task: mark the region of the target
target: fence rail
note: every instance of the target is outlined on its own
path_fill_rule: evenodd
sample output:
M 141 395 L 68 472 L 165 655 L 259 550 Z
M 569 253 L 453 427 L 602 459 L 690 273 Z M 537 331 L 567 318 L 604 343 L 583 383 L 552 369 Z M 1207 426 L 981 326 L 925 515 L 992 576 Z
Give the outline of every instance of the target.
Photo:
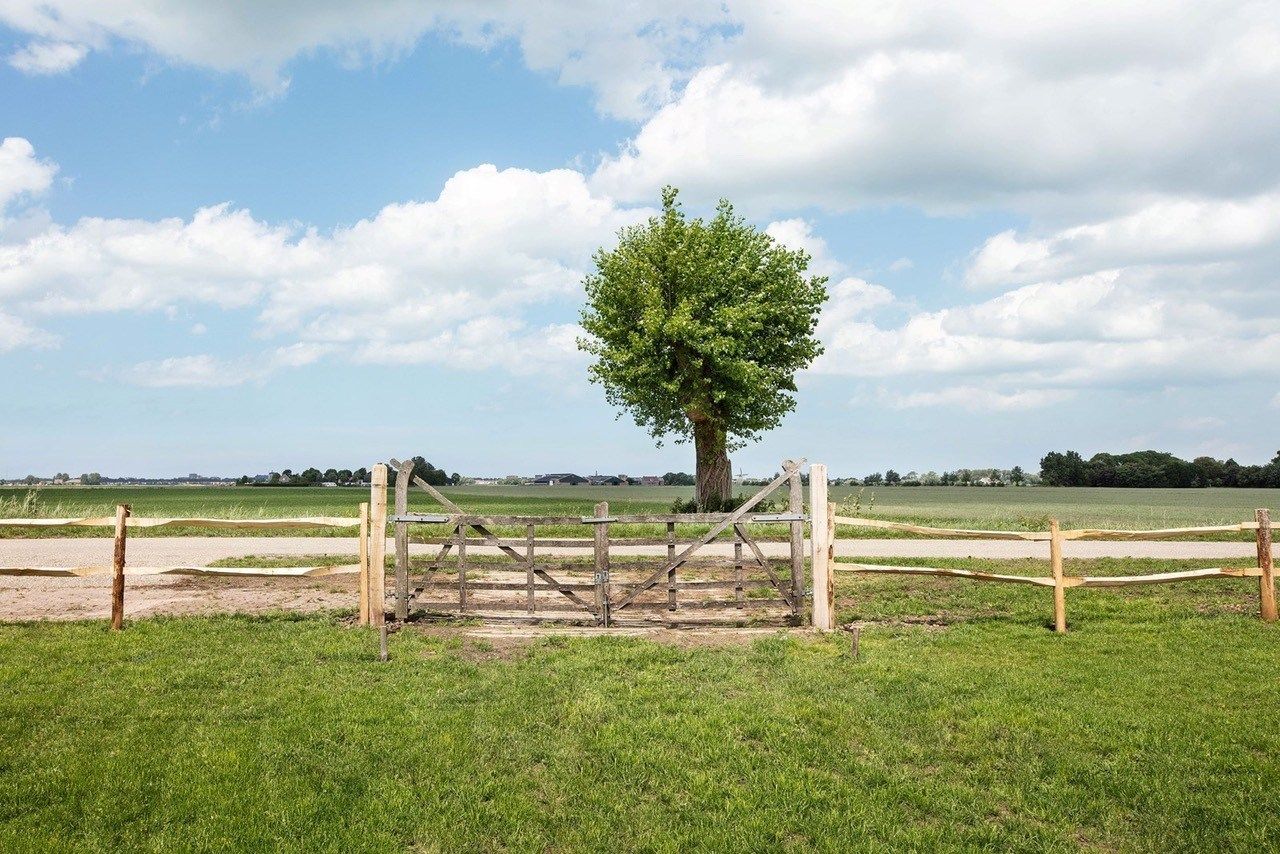
M 908 532 L 928 537 L 1011 540 L 1048 542 L 1050 567 L 1048 576 L 1022 576 L 952 568 L 901 566 L 852 562 L 833 564 L 831 569 L 856 573 L 930 576 L 1029 585 L 1052 588 L 1054 592 L 1054 622 L 1056 632 L 1067 631 L 1065 591 L 1072 588 L 1107 588 L 1181 582 L 1210 578 L 1259 578 L 1259 616 L 1269 623 L 1277 619 L 1272 559 L 1272 533 L 1269 510 L 1258 509 L 1254 520 L 1233 524 L 1145 530 L 1090 529 L 1061 529 L 1057 520 L 1050 520 L 1049 530 L 1024 532 L 942 528 L 855 517 L 830 516 L 827 534 L 833 541 L 839 525 Z M 1222 567 L 1128 576 L 1068 576 L 1064 569 L 1063 544 L 1067 541 L 1154 541 L 1182 536 L 1254 532 L 1257 548 L 1257 564 L 1253 567 Z M 821 629 L 834 629 L 834 618 L 830 616 L 820 623 L 819 613 L 834 614 L 834 593 L 828 590 L 826 608 L 821 608 L 815 597 L 814 626 Z M 815 546 L 815 591 L 819 591 L 817 550 Z M 825 483 L 821 488 L 825 501 Z
M 114 527 L 114 553 L 112 566 L 47 567 L 0 567 L 0 576 L 29 577 L 93 577 L 110 574 L 113 578 L 111 627 L 119 631 L 123 626 L 125 578 L 151 576 L 243 577 L 319 577 L 360 573 L 363 580 L 369 573 L 368 505 L 362 503 L 358 517 L 322 516 L 245 519 L 195 517 L 133 517 L 129 505 L 118 505 L 115 516 L 68 518 L 20 518 L 0 519 L 0 526 L 43 528 L 68 527 Z M 151 529 L 164 527 L 207 527 L 227 529 L 358 528 L 359 560 L 357 564 L 327 566 L 293 567 L 126 566 L 127 533 L 129 529 Z M 361 607 L 366 609 L 365 592 L 361 586 Z
M 171 575 L 192 576 L 318 577 L 361 572 L 360 564 L 343 565 L 310 567 L 220 567 L 198 566 L 171 566 L 161 567 L 127 566 L 124 573 L 126 577 Z M 36 567 L 0 567 L 0 576 L 33 577 L 91 577 L 111 574 L 115 568 L 111 566 L 91 566 L 69 567 L 40 566 Z
M 206 527 L 232 529 L 344 528 L 356 527 L 361 519 L 353 517 L 302 517 L 259 519 L 239 519 L 194 517 L 154 518 L 129 516 L 125 522 L 126 529 L 145 529 L 167 527 Z M 116 523 L 116 516 L 75 518 L 10 518 L 0 519 L 0 527 L 113 527 Z

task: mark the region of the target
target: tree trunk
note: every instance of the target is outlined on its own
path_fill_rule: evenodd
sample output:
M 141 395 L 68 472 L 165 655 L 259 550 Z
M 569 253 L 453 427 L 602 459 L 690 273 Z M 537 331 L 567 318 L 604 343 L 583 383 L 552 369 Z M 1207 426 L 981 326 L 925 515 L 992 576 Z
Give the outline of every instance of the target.
M 732 495 L 732 471 L 726 445 L 726 433 L 718 423 L 710 420 L 694 421 L 694 434 L 696 461 L 696 498 L 699 509 L 708 512 L 717 512 L 725 508 Z

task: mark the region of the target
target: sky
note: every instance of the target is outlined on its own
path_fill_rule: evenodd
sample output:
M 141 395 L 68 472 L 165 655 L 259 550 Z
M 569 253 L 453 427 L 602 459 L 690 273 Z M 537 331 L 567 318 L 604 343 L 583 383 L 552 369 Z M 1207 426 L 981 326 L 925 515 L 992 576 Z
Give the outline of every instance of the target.
M 588 382 L 576 326 L 592 253 L 653 213 L 662 185 L 676 185 L 690 215 L 706 215 L 722 197 L 779 241 L 807 250 L 832 292 L 817 329 L 827 351 L 798 378 L 797 409 L 775 430 L 733 455 L 735 470 L 767 475 L 787 456 L 828 463 L 833 475 L 987 466 L 1036 468 L 1046 450 L 1161 450 L 1265 462 L 1280 444 L 1280 2 L 766 2 L 762 0 L 615 2 L 195 2 L 191 0 L 0 0 L 0 478 L 61 471 L 158 476 L 363 466 L 418 453 L 444 469 L 476 475 L 562 471 L 644 474 L 693 469 L 690 446 L 656 443 Z

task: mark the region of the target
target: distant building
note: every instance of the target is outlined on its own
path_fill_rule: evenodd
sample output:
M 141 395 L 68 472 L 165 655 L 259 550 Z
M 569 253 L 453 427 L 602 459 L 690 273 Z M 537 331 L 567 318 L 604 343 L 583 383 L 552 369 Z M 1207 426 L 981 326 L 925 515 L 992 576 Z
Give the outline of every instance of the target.
M 658 486 L 663 484 L 663 479 L 659 476 L 642 476 L 640 480 L 641 484 L 645 486 Z
M 587 482 L 587 478 L 571 473 L 553 473 L 539 475 L 533 479 L 532 483 L 538 485 L 577 485 Z

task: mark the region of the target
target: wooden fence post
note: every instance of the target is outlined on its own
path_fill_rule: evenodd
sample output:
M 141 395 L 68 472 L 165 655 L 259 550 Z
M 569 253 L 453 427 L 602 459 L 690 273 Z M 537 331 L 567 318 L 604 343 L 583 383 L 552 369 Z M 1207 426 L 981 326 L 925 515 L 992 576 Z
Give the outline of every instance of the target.
M 385 562 L 387 507 L 387 483 L 388 469 L 386 464 L 378 463 L 372 469 L 370 504 L 369 591 L 370 624 L 376 626 L 382 626 L 385 621 Z
M 358 625 L 370 625 L 369 590 L 369 577 L 370 573 L 369 558 L 369 502 L 363 502 L 359 506 L 358 559 L 359 564 Z
M 831 565 L 833 544 L 829 524 L 829 511 L 834 510 L 829 506 L 827 471 L 825 464 L 815 463 L 810 465 L 810 508 L 812 587 L 813 592 L 812 611 L 812 623 L 814 630 L 829 631 L 834 628 L 834 588 Z
M 803 573 L 804 556 L 803 551 L 804 523 L 800 521 L 791 521 L 790 526 L 791 580 L 792 594 L 792 615 L 795 620 L 802 621 L 805 595 Z M 790 514 L 799 515 L 803 514 L 803 502 L 801 476 L 798 463 L 787 459 L 783 465 L 788 474 L 789 496 L 788 509 Z
M 123 626 L 124 596 L 124 574 L 126 558 L 127 519 L 131 513 L 131 506 L 126 504 L 118 504 L 116 510 L 114 543 L 111 630 L 120 631 Z
M 1260 617 L 1265 622 L 1273 622 L 1277 620 L 1277 605 L 1273 570 L 1271 521 L 1268 509 L 1256 509 L 1255 516 L 1258 526 L 1256 534 L 1257 554 L 1257 564 L 1260 570 Z
M 394 522 L 395 571 L 395 618 L 403 622 L 408 616 L 408 569 L 409 559 L 408 522 Z M 395 487 L 394 512 L 398 516 L 408 513 L 408 494 L 414 466 L 412 460 L 406 460 L 398 467 Z
M 594 526 L 595 582 L 595 603 L 601 624 L 607 628 L 611 622 L 609 608 L 609 586 L 610 580 L 608 522 L 596 522 Z M 604 518 L 608 516 L 608 502 L 599 502 L 594 508 L 596 518 Z
M 1055 632 L 1064 634 L 1067 630 L 1065 608 L 1065 589 L 1063 559 L 1063 541 L 1058 520 L 1050 519 L 1050 553 L 1051 567 L 1054 584 L 1054 616 Z

